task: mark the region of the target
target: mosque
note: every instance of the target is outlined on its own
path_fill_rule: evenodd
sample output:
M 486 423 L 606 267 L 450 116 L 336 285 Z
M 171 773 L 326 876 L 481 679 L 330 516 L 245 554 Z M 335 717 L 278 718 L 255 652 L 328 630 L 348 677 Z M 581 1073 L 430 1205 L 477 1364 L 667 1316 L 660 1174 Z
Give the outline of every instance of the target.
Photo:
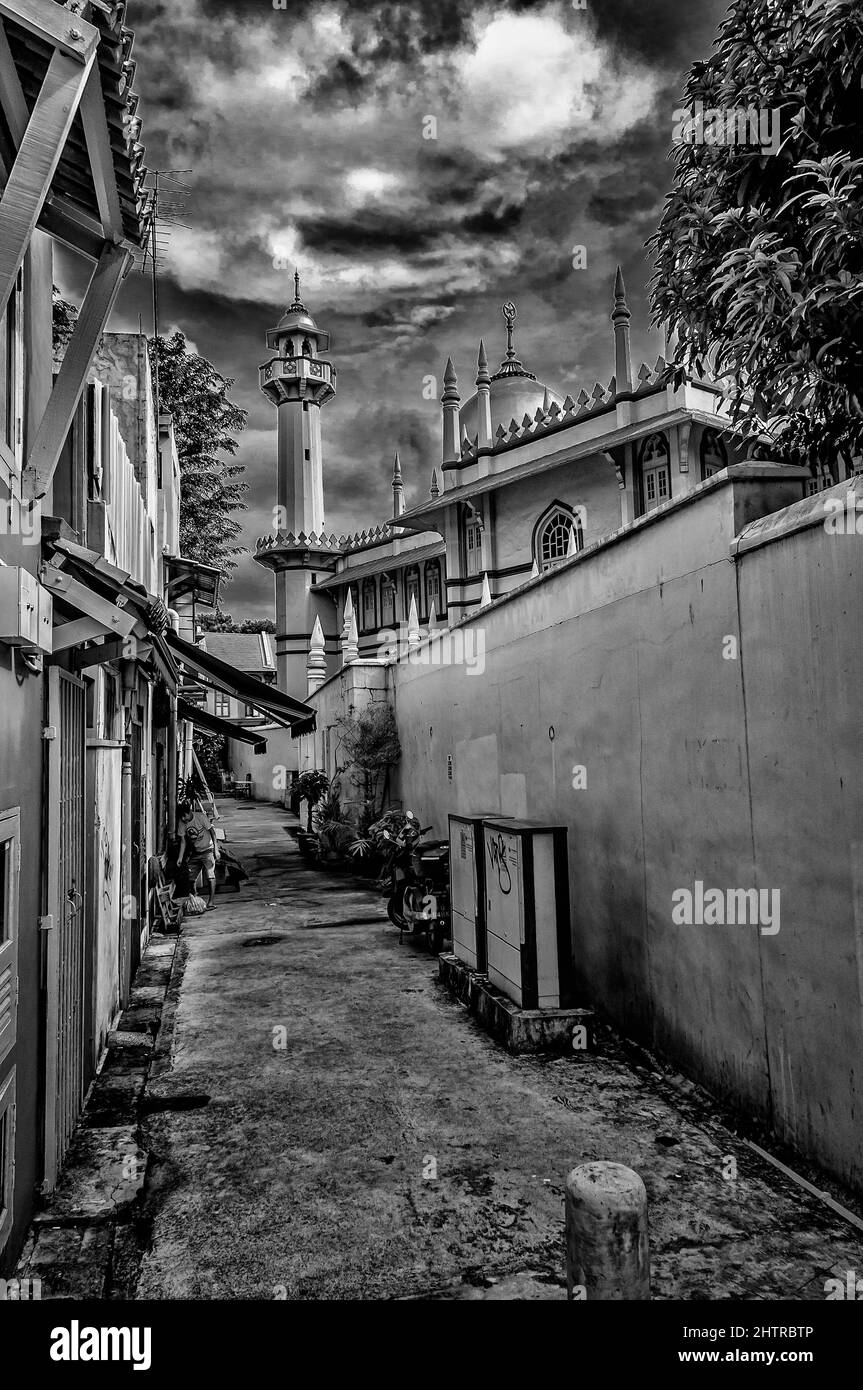
M 399 455 L 394 455 L 392 516 L 350 537 L 326 532 L 320 411 L 336 392 L 336 370 L 327 357 L 330 335 L 319 327 L 300 297 L 299 273 L 295 274 L 295 299 L 266 339 L 271 356 L 260 368 L 260 388 L 277 408 L 277 534 L 258 538 L 254 560 L 274 572 L 277 680 L 281 690 L 303 700 L 346 661 L 387 656 L 395 633 L 451 627 L 481 607 L 646 514 L 668 504 L 742 456 L 728 431 L 729 419 L 722 392 L 714 382 L 688 375 L 668 383 L 665 358 L 632 371 L 629 310 L 620 267 L 614 281 L 612 314 L 614 373 L 608 383 L 563 398 L 522 364 L 515 345 L 516 306 L 504 304 L 505 350 L 498 369 L 491 372 L 484 343 L 479 341 L 473 392 L 463 401 L 455 365 L 448 358 L 443 378 L 440 463 L 432 468 L 427 500 L 407 510 Z

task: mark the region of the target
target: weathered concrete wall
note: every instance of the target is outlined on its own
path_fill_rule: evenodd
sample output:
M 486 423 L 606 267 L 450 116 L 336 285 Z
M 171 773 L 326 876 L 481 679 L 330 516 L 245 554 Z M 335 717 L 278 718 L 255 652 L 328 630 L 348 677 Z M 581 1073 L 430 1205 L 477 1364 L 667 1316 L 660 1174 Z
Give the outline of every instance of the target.
M 228 746 L 228 757 L 231 770 L 237 779 L 244 780 L 250 774 L 256 799 L 284 804 L 286 781 L 297 767 L 298 748 L 296 740 L 292 740 L 289 730 L 276 726 L 261 728 L 261 736 L 267 740 L 267 753 L 256 754 L 252 745 L 231 741 Z
M 861 853 L 863 798 L 857 767 L 860 723 L 854 700 L 863 676 L 858 614 L 862 574 L 853 544 L 814 527 L 733 560 L 729 547 L 747 522 L 796 502 L 804 483 L 797 471 L 751 466 L 735 469 L 473 618 L 465 627 L 485 638 L 485 674 L 402 662 L 389 671 L 404 755 L 397 779 L 404 803 L 443 834 L 448 811 L 499 809 L 568 825 L 573 953 L 582 1002 L 600 1004 L 628 1031 L 675 1058 L 719 1093 L 741 1102 L 850 1183 L 863 1186 L 863 1156 L 852 1118 L 860 1103 Z M 757 924 L 682 926 L 672 922 L 673 894 L 700 881 L 708 888 L 781 890 L 780 931 L 770 935 Z
M 42 851 L 44 841 L 42 811 L 42 761 L 43 677 L 27 672 L 11 648 L 0 644 L 0 811 L 20 808 L 21 861 L 18 908 L 18 968 L 19 990 L 17 1044 L 0 1064 L 0 1089 L 14 1068 L 17 1106 L 13 1227 L 0 1256 L 0 1275 L 9 1272 L 31 1216 L 42 1164 L 39 1136 L 41 1059 L 40 1038 L 40 934 Z M 52 250 L 49 236 L 35 231 L 24 266 L 26 380 L 24 458 L 32 446 L 52 385 L 51 320 Z M 36 575 L 40 560 L 40 523 L 28 510 L 17 534 L 0 534 L 0 554 L 9 566 L 21 566 Z M 10 496 L 5 484 L 0 484 L 0 506 Z M 50 496 L 43 500 L 42 514 L 50 514 Z M 19 513 L 13 507 L 13 527 Z

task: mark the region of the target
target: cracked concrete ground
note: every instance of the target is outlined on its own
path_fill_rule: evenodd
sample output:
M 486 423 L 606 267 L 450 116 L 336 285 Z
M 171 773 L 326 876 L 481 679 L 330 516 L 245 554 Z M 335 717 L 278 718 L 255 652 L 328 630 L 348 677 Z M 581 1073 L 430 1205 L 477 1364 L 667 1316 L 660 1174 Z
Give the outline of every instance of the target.
M 436 962 L 409 938 L 400 946 L 381 899 L 355 880 L 321 874 L 303 865 L 287 828 L 293 818 L 276 807 L 220 802 L 229 842 L 252 876 L 237 896 L 219 894 L 217 911 L 185 924 L 145 1100 L 141 1139 L 150 1154 L 139 1216 L 151 1235 L 137 1281 L 137 1298 L 564 1298 L 563 1183 L 570 1167 L 593 1158 L 623 1162 L 642 1174 L 649 1198 L 654 1299 L 823 1299 L 825 1278 L 863 1265 L 863 1234 L 770 1167 L 725 1126 L 716 1108 L 693 1087 L 673 1085 L 600 1028 L 597 1052 L 552 1058 L 511 1057 L 487 1036 L 438 983 Z

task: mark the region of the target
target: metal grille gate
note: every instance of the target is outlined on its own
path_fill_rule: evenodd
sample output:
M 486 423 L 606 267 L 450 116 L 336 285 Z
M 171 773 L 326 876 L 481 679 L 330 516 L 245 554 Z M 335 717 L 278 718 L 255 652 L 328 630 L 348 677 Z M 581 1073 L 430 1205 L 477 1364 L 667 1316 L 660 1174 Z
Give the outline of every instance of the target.
M 53 1187 L 82 1105 L 84 1088 L 85 942 L 84 883 L 85 688 L 83 682 L 59 668 L 51 668 L 49 676 L 49 722 L 54 732 L 48 755 L 48 909 L 50 926 L 47 935 L 46 1004 L 45 1189 Z

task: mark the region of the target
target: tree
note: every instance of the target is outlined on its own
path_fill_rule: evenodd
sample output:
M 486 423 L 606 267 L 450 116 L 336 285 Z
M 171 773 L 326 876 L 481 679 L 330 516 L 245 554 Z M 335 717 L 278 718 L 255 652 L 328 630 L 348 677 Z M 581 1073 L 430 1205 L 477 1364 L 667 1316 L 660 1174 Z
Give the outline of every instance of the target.
M 276 629 L 274 621 L 269 618 L 257 618 L 253 619 L 247 619 L 242 622 L 238 630 L 243 633 L 262 633 L 275 634 Z
M 378 816 L 378 801 L 383 795 L 389 770 L 401 757 L 401 748 L 395 717 L 391 707 L 384 703 L 373 703 L 360 713 L 339 719 L 340 736 L 339 751 L 345 754 L 344 768 L 353 770 L 353 780 L 360 786 L 363 796 L 363 809 L 360 827 L 364 829 Z
M 198 620 L 199 625 L 203 631 L 222 632 L 235 632 L 239 630 L 234 622 L 231 615 L 220 608 L 200 614 Z
M 181 477 L 180 541 L 182 555 L 218 567 L 229 576 L 243 548 L 233 544 L 242 529 L 234 514 L 246 507 L 243 497 L 248 485 L 239 479 L 244 468 L 224 456 L 234 456 L 238 447 L 235 435 L 245 427 L 246 412 L 227 398 L 234 381 L 223 377 L 209 361 L 188 349 L 184 334 L 178 330 L 169 338 L 150 339 L 150 351 L 158 356 L 160 406 L 173 414 Z
M 206 631 L 244 633 L 256 633 L 265 632 L 271 634 L 275 634 L 275 624 L 272 619 L 264 618 L 246 619 L 240 624 L 235 623 L 230 614 L 219 608 L 210 613 L 202 614 L 199 621 L 202 629 Z
M 648 242 L 656 261 L 651 287 L 654 323 L 666 323 L 677 336 L 675 367 L 710 371 L 727 385 L 735 427 L 744 435 L 768 435 L 788 461 L 830 464 L 840 452 L 851 458 L 863 451 L 863 129 L 859 117 L 863 64 L 863 12 L 854 0 L 734 0 L 707 61 L 692 66 L 685 90 L 685 105 L 691 113 L 703 101 L 703 142 L 676 145 L 674 180 L 657 233 Z M 775 153 L 738 143 L 705 142 L 721 129 L 713 112 L 729 113 L 751 108 L 778 113 L 779 135 Z

